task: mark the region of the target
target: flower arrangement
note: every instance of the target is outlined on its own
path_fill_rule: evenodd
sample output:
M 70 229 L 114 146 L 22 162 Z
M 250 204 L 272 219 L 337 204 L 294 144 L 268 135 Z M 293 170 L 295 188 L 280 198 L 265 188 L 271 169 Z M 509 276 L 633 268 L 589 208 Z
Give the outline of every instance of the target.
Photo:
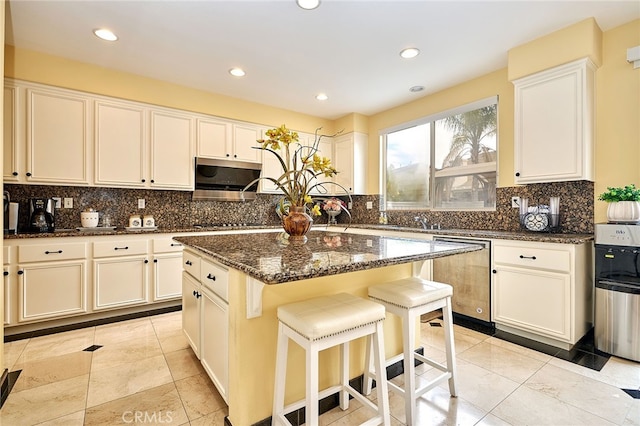
M 311 214 L 317 216 L 321 215 L 319 202 L 327 199 L 323 197 L 312 197 L 311 191 L 315 190 L 320 193 L 328 193 L 325 185 L 330 184 L 338 186 L 351 198 L 347 190 L 340 184 L 333 182 L 318 182 L 318 176 L 333 177 L 338 173 L 329 159 L 320 155 L 319 146 L 321 139 L 328 136 L 319 134 L 320 128 L 316 129 L 314 141 L 311 145 L 301 145 L 298 133 L 289 129 L 284 124 L 279 127 L 266 131 L 266 139 L 256 140 L 261 146 L 253 148 L 264 150 L 276 156 L 282 168 L 283 173 L 277 178 L 264 176 L 252 181 L 245 189 L 249 188 L 259 180 L 265 179 L 274 183 L 284 196 L 279 202 L 278 213 L 284 215 L 288 214 L 289 207 L 302 207 Z M 342 131 L 330 136 L 331 137 L 338 135 Z M 348 214 L 347 208 L 343 207 Z
M 607 202 L 632 201 L 640 201 L 640 189 L 636 188 L 635 184 L 631 184 L 624 187 L 607 187 L 607 191 L 601 194 L 598 199 Z
M 323 210 L 327 211 L 341 211 L 342 209 L 346 209 L 346 204 L 341 200 L 334 197 L 331 198 L 326 200 L 325 200 L 323 204 Z

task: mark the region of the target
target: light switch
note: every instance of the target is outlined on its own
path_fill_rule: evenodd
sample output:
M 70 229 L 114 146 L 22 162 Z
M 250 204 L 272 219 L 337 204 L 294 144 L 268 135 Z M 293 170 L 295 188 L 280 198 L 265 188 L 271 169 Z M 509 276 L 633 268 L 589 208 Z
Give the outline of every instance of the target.
M 366 209 L 372 209 L 373 207 L 373 202 L 371 201 L 367 201 L 366 204 Z
M 73 198 L 64 198 L 64 208 L 73 208 Z
M 138 199 L 138 208 L 140 209 L 144 209 L 145 207 L 145 199 Z

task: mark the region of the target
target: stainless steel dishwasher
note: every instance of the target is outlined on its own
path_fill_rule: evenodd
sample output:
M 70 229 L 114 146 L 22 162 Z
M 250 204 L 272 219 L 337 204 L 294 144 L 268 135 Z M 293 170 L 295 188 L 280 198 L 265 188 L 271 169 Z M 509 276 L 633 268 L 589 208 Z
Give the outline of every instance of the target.
M 490 313 L 490 241 L 485 240 L 465 239 L 450 237 L 434 237 L 434 241 L 440 241 L 471 244 L 478 244 L 483 246 L 482 250 L 434 259 L 432 266 L 433 280 L 449 284 L 453 286 L 452 308 L 454 313 L 464 315 L 487 323 L 491 322 Z

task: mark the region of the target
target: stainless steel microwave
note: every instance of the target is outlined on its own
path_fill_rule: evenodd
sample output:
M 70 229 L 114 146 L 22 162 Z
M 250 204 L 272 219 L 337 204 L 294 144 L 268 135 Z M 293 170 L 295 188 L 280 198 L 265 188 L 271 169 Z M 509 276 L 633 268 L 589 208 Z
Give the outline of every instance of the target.
M 206 158 L 195 158 L 195 188 L 192 199 L 195 200 L 238 201 L 255 199 L 258 186 L 258 182 L 253 183 L 244 193 L 243 189 L 252 182 L 260 177 L 262 164 L 256 163 L 228 160 L 222 160 Z

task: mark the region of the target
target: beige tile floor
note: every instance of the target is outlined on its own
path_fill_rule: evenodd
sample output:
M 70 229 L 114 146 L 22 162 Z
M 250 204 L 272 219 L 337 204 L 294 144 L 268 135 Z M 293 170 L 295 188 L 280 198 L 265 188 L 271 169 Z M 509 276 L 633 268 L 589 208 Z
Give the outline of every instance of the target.
M 180 311 L 151 317 L 17 341 L 5 344 L 5 367 L 12 371 L 23 370 L 0 413 L 0 424 L 5 425 L 99 425 L 132 424 L 223 425 L 228 410 L 182 335 Z M 426 394 L 418 403 L 418 420 L 420 425 L 640 425 L 640 400 L 634 400 L 619 388 L 640 389 L 640 364 L 613 357 L 600 372 L 592 370 L 455 325 L 459 398 L 450 398 L 446 383 Z M 352 401 L 347 412 L 336 408 L 321 416 L 321 425 L 357 425 L 369 415 L 367 409 Z M 442 329 L 425 323 L 422 327 L 421 342 L 428 356 L 444 361 Z M 402 399 L 393 393 L 390 397 L 393 425 L 401 425 L 405 419 Z M 428 380 L 435 371 L 422 365 L 419 369 L 420 380 Z M 93 352 L 82 351 L 93 344 L 104 346 Z

